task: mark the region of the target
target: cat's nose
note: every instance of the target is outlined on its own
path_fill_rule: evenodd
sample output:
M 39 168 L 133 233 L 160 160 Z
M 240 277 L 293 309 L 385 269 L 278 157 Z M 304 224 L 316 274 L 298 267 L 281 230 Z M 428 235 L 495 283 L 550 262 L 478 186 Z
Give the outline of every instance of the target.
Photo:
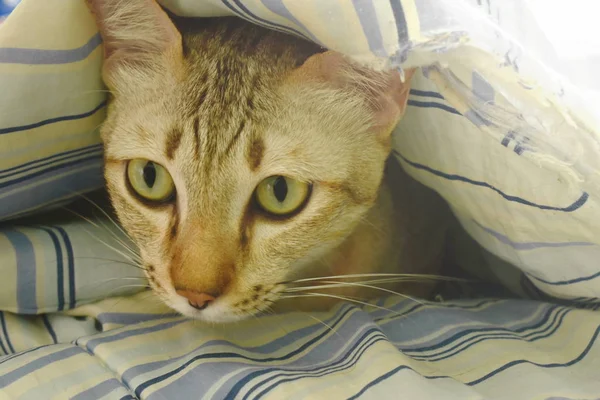
M 176 290 L 176 293 L 188 299 L 189 305 L 199 310 L 204 310 L 211 302 L 215 300 L 215 297 L 211 295 L 206 293 L 202 293 L 189 290 Z

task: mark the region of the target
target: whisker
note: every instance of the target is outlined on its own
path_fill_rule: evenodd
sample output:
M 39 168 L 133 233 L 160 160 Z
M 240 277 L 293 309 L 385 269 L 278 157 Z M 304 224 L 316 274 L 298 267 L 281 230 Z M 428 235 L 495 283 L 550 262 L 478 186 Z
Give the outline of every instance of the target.
M 130 288 L 138 288 L 151 289 L 149 285 L 136 284 L 132 284 L 130 285 L 123 285 L 119 287 L 115 288 L 114 288 L 108 292 L 108 293 L 104 296 L 108 298 L 109 297 L 115 292 L 123 289 Z
M 373 222 L 369 221 L 368 217 L 361 217 L 360 220 L 361 222 L 366 224 L 373 228 L 376 232 L 379 237 L 382 237 L 387 235 L 390 233 L 383 231 L 385 230 L 380 227 L 376 226 Z
M 109 283 L 109 282 L 118 281 L 125 280 L 123 281 L 133 280 L 142 281 L 146 280 L 147 282 L 146 278 L 142 277 L 114 277 L 116 278 L 111 278 L 103 280 L 99 282 L 95 282 L 85 285 L 81 286 L 81 289 L 84 289 L 97 288 L 102 285 Z
M 347 302 L 354 302 L 368 307 L 372 307 L 396 314 L 400 314 L 399 313 L 390 309 L 367 302 L 355 299 L 350 297 L 344 296 L 340 296 L 328 294 L 316 293 L 310 292 L 304 294 L 288 296 L 282 296 L 281 299 L 296 298 L 319 297 L 324 297 L 333 298 Z
M 326 283 L 310 286 L 298 286 L 288 287 L 285 291 L 291 292 L 303 290 L 314 289 L 335 288 L 340 287 L 346 285 L 350 283 L 361 284 L 381 284 L 402 282 L 403 283 L 424 283 L 428 280 L 424 280 L 409 278 L 398 277 L 396 278 L 390 278 L 351 282 L 325 281 L 313 281 L 309 283 L 317 283 L 321 282 Z
M 94 239 L 105 245 L 114 251 L 120 254 L 126 258 L 132 261 L 137 261 L 141 262 L 141 259 L 138 253 L 124 242 L 105 225 L 102 222 L 102 227 L 92 220 L 69 208 L 63 207 L 66 211 L 70 212 L 83 220 L 87 222 L 91 225 L 99 229 L 103 229 L 107 232 L 111 234 L 113 240 L 114 240 L 124 248 L 131 255 L 127 256 L 102 240 L 87 229 L 82 229 Z M 115 226 L 122 232 L 126 235 L 128 235 L 119 227 L 115 222 Z M 110 220 L 114 223 L 108 214 L 105 214 Z M 96 207 L 100 207 L 96 205 L 92 202 Z M 85 198 L 82 194 L 81 196 Z
M 303 311 L 299 311 L 304 314 L 310 318 L 318 322 L 327 328 L 332 332 L 339 336 L 341 339 L 342 337 L 339 332 L 338 332 L 332 327 L 326 323 L 322 320 L 309 313 Z
M 74 259 L 88 259 L 106 261 L 106 263 L 101 265 L 111 265 L 112 263 L 116 264 L 120 264 L 130 266 L 144 271 L 147 269 L 146 268 L 140 265 L 130 262 L 121 260 L 111 259 L 99 257 L 81 256 L 76 256 L 78 257 L 74 257 Z
M 97 209 L 113 223 L 113 225 L 127 237 L 129 237 L 129 236 L 121 226 L 114 220 L 110 214 L 100 206 L 84 194 L 79 195 L 85 200 L 87 201 Z
M 139 265 L 134 264 L 130 262 L 126 261 L 112 259 L 108 259 L 99 257 L 75 256 L 73 260 L 86 259 L 90 259 L 94 260 L 107 261 L 103 264 L 100 265 L 103 266 L 107 266 L 111 265 L 116 264 L 124 265 L 136 268 L 141 270 L 145 270 L 147 269 Z M 55 259 L 56 260 L 51 260 L 47 262 L 52 262 L 56 263 L 59 261 Z
M 336 284 L 341 285 L 337 287 L 361 287 L 378 290 L 395 295 L 405 298 L 420 304 L 425 304 L 420 301 L 410 296 L 391 290 L 371 285 L 362 284 L 353 282 L 339 282 L 339 283 L 328 281 L 324 281 L 325 283 Z M 302 289 L 301 287 L 297 289 Z
M 372 273 L 368 274 L 356 274 L 336 275 L 320 277 L 306 278 L 282 282 L 279 283 L 284 284 L 318 281 L 326 279 L 339 279 L 362 278 L 393 277 L 403 278 L 413 278 L 437 280 L 449 281 L 468 282 L 469 280 L 462 278 L 450 277 L 446 276 L 423 274 L 411 274 L 389 273 Z
M 132 255 L 134 254 L 129 255 L 120 250 L 113 246 L 107 243 L 106 242 L 90 232 L 90 231 L 84 229 L 85 232 L 89 234 L 92 238 L 103 244 L 110 249 L 116 253 L 120 255 L 126 259 L 132 262 L 136 262 L 141 263 L 141 258 L 137 255 Z
M 85 200 L 93 206 L 103 214 L 125 237 L 129 238 L 129 236 L 125 230 L 114 220 L 110 214 L 95 202 L 88 197 L 84 194 L 79 194 L 79 196 Z M 103 221 L 99 221 L 104 229 L 108 232 L 112 234 L 113 238 L 122 246 L 131 253 L 134 257 L 139 259 L 139 254 L 135 250 L 116 235 L 105 225 Z M 100 228 L 98 224 L 73 210 L 65 208 L 70 212 L 78 216 L 84 220 L 88 222 L 94 226 Z
M 279 318 L 280 320 L 280 314 L 275 313 L 271 307 L 270 306 L 266 306 L 264 310 L 262 311 L 256 306 L 253 307 L 260 312 L 268 312 L 272 318 L 272 319 L 283 332 L 287 335 L 291 333 L 280 323 Z M 256 317 L 255 313 L 253 315 Z

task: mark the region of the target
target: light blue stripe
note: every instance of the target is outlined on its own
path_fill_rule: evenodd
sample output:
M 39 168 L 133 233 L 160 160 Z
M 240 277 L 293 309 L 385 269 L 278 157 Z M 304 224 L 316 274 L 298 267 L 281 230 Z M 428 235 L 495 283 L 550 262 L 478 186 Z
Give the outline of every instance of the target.
M 179 316 L 176 314 L 152 314 L 130 313 L 102 313 L 98 315 L 97 319 L 103 324 L 111 323 L 127 325 L 162 319 Z
M 524 329 L 514 330 L 501 327 L 468 328 L 463 330 L 460 334 L 450 340 L 444 341 L 434 346 L 414 349 L 406 352 L 416 360 L 438 361 L 450 358 L 483 341 L 500 339 L 505 340 L 526 340 L 531 343 L 548 337 L 555 333 L 561 326 L 565 316 L 574 310 L 567 308 L 556 308 L 541 321 L 535 321 Z M 403 348 L 400 348 L 401 351 L 407 351 Z M 418 354 L 425 352 L 429 354 Z M 440 350 L 435 352 L 432 350 Z
M 0 376 L 0 389 L 4 388 L 24 377 L 52 363 L 72 357 L 78 354 L 85 354 L 83 350 L 77 347 L 69 347 L 65 349 L 51 354 L 43 356 L 32 361 L 3 375 Z
M 14 191 L 14 186 L 4 190 L 0 190 L 0 194 L 7 193 L 4 197 L 0 198 L 0 220 L 4 219 L 27 210 L 42 206 L 53 202 L 60 198 L 67 197 L 75 198 L 82 193 L 101 188 L 104 184 L 102 171 L 103 161 L 101 157 L 97 157 L 89 160 L 85 160 L 81 165 L 77 165 L 76 168 L 72 166 L 68 169 L 68 174 L 64 170 L 52 172 L 34 179 L 27 181 L 23 184 L 33 184 L 27 190 L 19 191 L 9 194 L 6 192 Z M 59 177 L 51 177 L 59 173 L 66 173 Z M 38 182 L 49 178 L 51 179 L 42 183 Z
M 374 54 L 380 57 L 387 57 L 388 55 L 383 44 L 383 40 L 380 29 L 375 8 L 372 0 L 352 0 L 353 4 L 362 26 L 364 33 L 369 45 L 369 47 Z
M 65 64 L 80 61 L 88 57 L 102 42 L 99 32 L 84 45 L 78 48 L 65 50 L 50 50 L 38 49 L 16 48 L 0 48 L 0 63 L 13 64 L 27 64 L 31 65 L 54 64 Z
M 472 71 L 472 89 L 473 93 L 483 101 L 489 104 L 493 104 L 495 99 L 495 91 L 488 81 L 476 71 Z
M 527 364 L 534 367 L 538 367 L 546 369 L 555 368 L 562 368 L 569 367 L 577 363 L 586 357 L 596 342 L 597 339 L 600 334 L 600 325 L 595 331 L 589 340 L 585 349 L 576 357 L 567 361 L 548 363 L 543 363 L 533 362 L 527 359 L 523 359 L 513 360 L 477 379 L 466 383 L 467 385 L 472 386 L 479 384 L 514 366 L 522 364 Z
M 90 339 L 85 346 L 87 350 L 93 352 L 97 346 L 105 343 L 109 343 L 135 336 L 143 335 L 148 333 L 161 331 L 162 330 L 166 330 L 183 323 L 187 321 L 183 318 L 179 318 L 174 320 L 148 327 L 144 327 L 116 333 L 116 334 Z
M 379 342 L 386 340 L 385 336 L 375 328 L 372 328 L 364 335 L 350 348 L 336 360 L 328 360 L 327 364 L 316 368 L 312 366 L 307 369 L 299 369 L 294 366 L 293 370 L 286 368 L 273 368 L 273 370 L 278 370 L 279 372 L 266 378 L 261 381 L 254 384 L 245 394 L 244 400 L 255 399 L 260 399 L 281 384 L 308 378 L 320 378 L 327 375 L 336 374 L 346 370 L 351 369 L 359 362 L 363 354 L 369 350 L 374 345 Z M 252 395 L 253 391 L 259 390 L 269 382 L 277 380 L 255 395 Z
M 552 312 L 552 306 L 531 301 L 512 302 L 499 302 L 483 309 L 468 310 L 457 308 L 449 310 L 442 305 L 431 308 L 421 308 L 399 318 L 392 316 L 388 319 L 378 323 L 391 342 L 401 346 L 404 350 L 409 351 L 427 347 L 432 347 L 457 335 L 467 329 L 481 329 L 487 326 L 502 327 L 501 329 L 518 330 L 524 329 L 537 321 L 544 319 Z M 438 332 L 440 328 L 445 328 L 443 332 L 425 341 L 422 339 L 432 332 Z M 471 325 L 467 328 L 460 323 L 465 320 Z M 407 319 L 413 322 L 407 325 Z M 397 328 L 402 325 L 402 329 Z
M 55 209 L 62 208 L 73 201 L 72 197 L 67 199 L 59 199 L 42 204 L 37 206 L 30 209 L 23 210 L 17 213 L 9 215 L 5 217 L 0 216 L 0 222 L 4 219 L 15 219 L 24 217 L 32 214 Z
M 184 363 L 147 381 L 140 384 L 135 388 L 135 392 L 138 397 L 143 397 L 143 392 L 150 387 L 166 380 L 182 372 L 191 370 L 200 371 L 196 376 L 203 376 L 209 379 L 211 375 L 207 368 L 212 368 L 212 364 L 204 362 L 198 365 L 196 361 L 201 359 L 206 360 L 234 359 L 239 362 L 228 361 L 226 365 L 239 368 L 240 364 L 246 365 L 250 362 L 256 365 L 262 365 L 276 361 L 298 369 L 304 368 L 309 369 L 328 365 L 332 353 L 337 354 L 345 352 L 361 339 L 357 339 L 351 342 L 347 340 L 340 340 L 340 337 L 350 337 L 374 331 L 381 334 L 365 313 L 361 312 L 353 312 L 347 320 L 345 316 L 352 311 L 358 311 L 357 307 L 349 307 L 335 323 L 331 325 L 332 330 L 321 328 L 322 332 L 314 338 L 303 338 L 301 343 L 284 355 L 267 357 L 254 355 L 246 349 L 243 353 L 237 351 L 233 348 L 228 351 L 223 351 L 221 345 L 213 352 L 199 352 L 192 357 L 186 359 Z M 243 377 L 231 377 L 227 382 L 222 384 L 218 391 L 227 390 L 227 394 L 215 393 L 215 398 L 238 398 L 236 394 L 257 375 L 263 375 L 268 373 L 271 369 L 259 368 L 253 372 L 245 373 Z M 210 387 L 214 379 L 214 375 L 211 380 L 207 380 L 206 386 Z
M 127 390 L 126 388 L 121 382 L 114 378 L 111 378 L 78 394 L 72 397 L 71 396 L 71 400 L 82 400 L 99 399 L 119 389 Z
M 20 312 L 31 312 L 37 310 L 36 295 L 36 269 L 35 254 L 33 245 L 27 236 L 20 232 L 13 230 L 5 230 L 0 232 L 4 234 L 11 243 L 16 253 L 17 283 L 17 305 Z
M 84 155 L 89 157 L 91 153 L 102 153 L 102 144 L 95 144 L 93 145 L 84 147 L 58 153 L 52 154 L 49 156 L 37 159 L 8 168 L 0 170 L 0 179 L 5 179 L 30 171 L 44 167 L 53 165 L 59 162 L 80 157 Z
M 294 24 L 305 32 L 310 39 L 315 43 L 322 45 L 322 43 L 290 12 L 282 1 L 283 0 L 261 0 L 261 1 L 265 7 L 275 14 L 280 16 L 286 19 Z

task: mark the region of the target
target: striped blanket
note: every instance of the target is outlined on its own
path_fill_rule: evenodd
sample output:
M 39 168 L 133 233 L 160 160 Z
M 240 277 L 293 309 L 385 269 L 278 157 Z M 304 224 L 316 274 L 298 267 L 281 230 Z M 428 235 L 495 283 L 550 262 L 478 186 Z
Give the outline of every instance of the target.
M 600 63 L 600 27 L 592 19 L 591 1 L 497 0 L 161 0 L 162 4 L 180 16 L 236 15 L 261 25 L 302 36 L 374 67 L 421 67 L 414 79 L 407 113 L 394 134 L 394 154 L 410 174 L 445 197 L 468 235 L 455 244 L 464 268 L 499 281 L 513 293 L 513 299 L 461 299 L 419 303 L 392 297 L 361 307 L 344 303 L 327 313 L 265 316 L 232 326 L 209 326 L 175 316 L 148 293 L 131 284 L 140 272 L 128 266 L 127 239 L 105 211 L 75 204 L 73 213 L 61 208 L 84 194 L 102 187 L 102 150 L 97 129 L 104 119 L 106 94 L 99 74 L 102 61 L 101 39 L 83 0 L 24 0 L 0 25 L 0 221 L 0 353 L 0 399 L 228 398 L 587 399 L 600 399 L 600 224 L 600 141 L 600 77 L 594 73 Z M 91 198 L 101 205 L 103 196 Z

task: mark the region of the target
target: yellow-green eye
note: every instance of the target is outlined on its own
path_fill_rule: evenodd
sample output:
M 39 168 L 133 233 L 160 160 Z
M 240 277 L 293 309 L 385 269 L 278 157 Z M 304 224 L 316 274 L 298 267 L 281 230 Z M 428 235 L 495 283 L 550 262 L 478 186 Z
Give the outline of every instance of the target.
M 286 216 L 292 214 L 300 209 L 306 202 L 310 193 L 310 184 L 282 176 L 272 176 L 261 181 L 256 189 L 255 195 L 257 203 L 263 211 L 276 216 Z
M 133 159 L 128 162 L 127 169 L 127 175 L 131 188 L 140 196 L 146 200 L 154 202 L 162 202 L 171 198 L 175 192 L 175 187 L 172 178 L 166 169 L 162 166 L 154 162 L 144 159 Z

